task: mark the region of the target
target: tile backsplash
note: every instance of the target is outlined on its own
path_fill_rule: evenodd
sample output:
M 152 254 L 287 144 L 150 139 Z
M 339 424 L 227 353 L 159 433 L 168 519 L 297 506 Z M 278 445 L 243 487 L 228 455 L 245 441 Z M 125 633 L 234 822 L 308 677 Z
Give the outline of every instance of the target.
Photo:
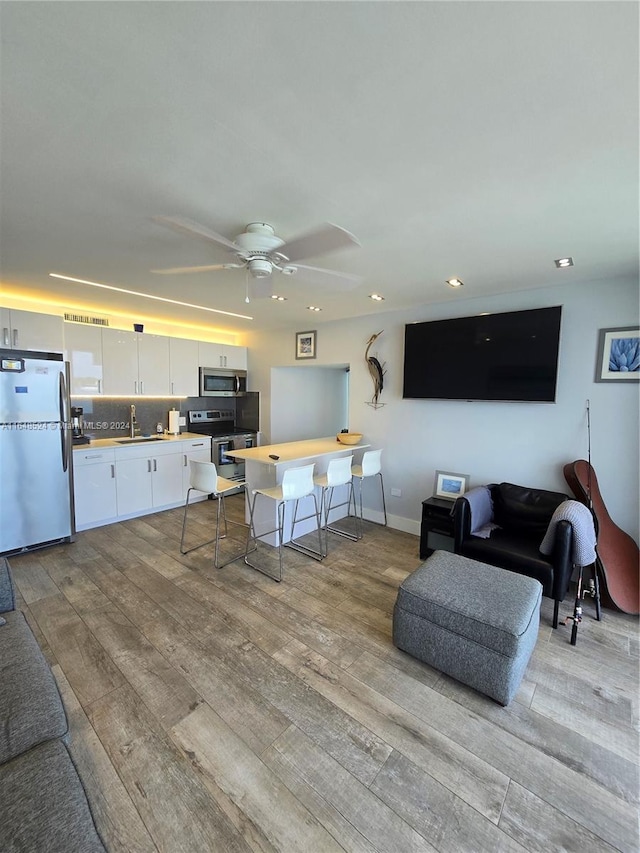
M 163 431 L 168 428 L 168 411 L 173 408 L 179 409 L 181 416 L 186 417 L 189 410 L 198 410 L 211 408 L 211 401 L 206 398 L 185 398 L 178 400 L 174 398 L 158 399 L 147 399 L 143 397 L 121 398 L 72 399 L 72 406 L 78 406 L 83 409 L 84 433 L 95 439 L 123 437 L 129 435 L 130 404 L 135 404 L 137 425 L 140 435 L 151 435 L 156 433 L 157 424 L 161 423 Z M 189 431 L 186 426 L 181 428 L 181 432 Z M 226 404 L 224 408 L 232 408 Z

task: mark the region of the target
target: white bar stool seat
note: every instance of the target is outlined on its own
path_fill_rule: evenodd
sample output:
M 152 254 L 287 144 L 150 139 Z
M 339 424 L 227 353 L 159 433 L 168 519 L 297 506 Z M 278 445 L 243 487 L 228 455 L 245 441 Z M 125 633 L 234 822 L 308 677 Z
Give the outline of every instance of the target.
M 365 479 L 372 477 L 378 476 L 380 480 L 382 501 L 384 520 L 383 526 L 387 526 L 387 516 L 385 500 L 383 479 L 381 469 L 381 459 L 382 449 L 371 451 L 365 451 L 363 455 L 361 465 L 356 465 L 352 466 L 351 471 L 353 478 L 359 482 L 359 511 L 361 525 L 363 520 L 363 510 L 362 499 L 363 483 Z M 354 511 L 355 509 L 355 495 L 354 497 Z
M 215 541 L 214 562 L 215 568 L 221 568 L 244 556 L 244 550 L 221 563 L 219 557 L 220 540 L 227 537 L 228 531 L 228 524 L 235 524 L 244 527 L 240 522 L 227 521 L 224 499 L 227 493 L 243 485 L 245 481 L 233 481 L 219 476 L 215 464 L 210 462 L 190 460 L 190 483 L 185 502 L 180 549 L 180 553 L 184 555 Z M 216 524 L 216 533 L 214 538 L 185 550 L 184 544 L 190 495 L 192 491 L 213 495 L 217 501 Z M 221 520 L 225 531 L 221 534 Z
M 355 533 L 351 533 L 340 528 L 329 526 L 329 515 L 331 510 L 344 506 L 350 507 L 352 499 L 355 507 L 355 497 L 353 485 L 352 470 L 353 455 L 332 459 L 328 465 L 326 474 L 318 475 L 314 478 L 315 485 L 321 488 L 321 511 L 322 524 L 325 535 L 324 555 L 328 555 L 328 531 L 332 532 L 356 542 L 362 537 L 359 528 L 359 519 L 356 512 L 353 517 L 355 521 Z M 334 489 L 340 486 L 348 486 L 348 499 L 337 504 L 332 504 Z
M 252 490 L 249 504 L 250 518 L 244 561 L 249 566 L 279 582 L 282 580 L 282 547 L 289 547 L 320 561 L 324 557 L 321 535 L 321 519 L 314 487 L 313 472 L 316 463 L 308 465 L 285 470 L 281 485 L 270 488 Z M 265 567 L 249 561 L 249 554 L 257 551 L 257 540 L 273 533 L 278 534 L 278 576 L 272 575 Z M 258 496 L 275 501 L 278 521 L 276 528 L 257 533 L 255 527 L 255 507 Z M 318 552 L 294 540 L 295 524 L 315 516 L 317 526 L 319 547 Z M 315 514 L 297 518 L 299 501 L 306 497 L 313 497 Z M 285 507 L 287 503 L 293 503 L 293 512 L 291 524 L 291 534 L 288 542 L 283 543 L 284 533 Z M 252 542 L 254 547 L 250 548 Z

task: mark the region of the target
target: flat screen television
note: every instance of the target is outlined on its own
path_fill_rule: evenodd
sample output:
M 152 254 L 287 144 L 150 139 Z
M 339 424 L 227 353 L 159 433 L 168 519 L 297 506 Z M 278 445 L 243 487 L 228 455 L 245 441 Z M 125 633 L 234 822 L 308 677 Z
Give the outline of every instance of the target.
M 555 402 L 561 315 L 561 306 L 408 324 L 405 329 L 403 398 L 430 399 L 477 401 Z

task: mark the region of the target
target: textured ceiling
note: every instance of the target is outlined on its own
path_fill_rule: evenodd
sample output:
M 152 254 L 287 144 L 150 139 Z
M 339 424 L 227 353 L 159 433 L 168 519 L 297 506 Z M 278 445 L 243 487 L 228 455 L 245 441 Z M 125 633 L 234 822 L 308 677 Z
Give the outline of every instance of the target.
M 467 297 L 638 273 L 638 5 L 614 2 L 5 2 L 0 3 L 1 49 L 0 245 L 2 282 L 7 291 L 36 295 L 47 292 L 67 302 L 193 321 L 238 330 L 310 323 L 308 304 L 322 306 L 317 322 Z M 288 301 L 257 300 L 245 305 L 245 272 L 231 271 L 169 276 L 153 275 L 151 268 L 223 263 L 228 257 L 213 245 L 162 228 L 151 220 L 154 215 L 187 217 L 232 238 L 253 220 L 269 221 L 284 240 L 329 220 L 355 233 L 362 246 L 307 262 L 364 276 L 362 285 L 344 294 L 278 275 L 274 286 Z M 237 320 L 50 279 L 49 271 L 253 316 L 253 321 Z M 556 271 L 553 259 L 573 255 L 575 267 Z M 466 283 L 460 293 L 447 287 L 444 280 L 455 274 Z M 375 305 L 367 295 L 382 292 L 387 301 Z

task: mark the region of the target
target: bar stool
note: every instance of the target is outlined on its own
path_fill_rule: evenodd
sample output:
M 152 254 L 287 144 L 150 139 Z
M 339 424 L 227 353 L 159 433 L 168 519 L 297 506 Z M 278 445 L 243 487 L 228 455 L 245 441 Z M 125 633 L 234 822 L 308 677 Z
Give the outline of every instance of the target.
M 221 568 L 243 556 L 243 551 L 221 563 L 219 559 L 219 546 L 220 540 L 227 537 L 228 529 L 227 524 L 235 524 L 245 527 L 239 522 L 227 521 L 224 499 L 227 493 L 243 485 L 245 481 L 234 481 L 218 476 L 217 469 L 213 462 L 209 462 L 190 460 L 190 483 L 186 497 L 180 546 L 180 553 L 184 555 L 211 543 L 215 541 L 214 562 L 215 568 Z M 190 495 L 192 491 L 213 495 L 217 501 L 216 524 L 216 533 L 215 538 L 184 550 L 184 543 Z M 221 536 L 221 518 L 224 525 L 224 532 Z
M 344 506 L 350 507 L 352 498 L 355 506 L 355 497 L 353 485 L 352 470 L 353 455 L 330 460 L 325 474 L 314 477 L 314 483 L 321 488 L 321 506 L 320 513 L 323 520 L 323 528 L 325 536 L 324 556 L 328 555 L 328 531 L 332 532 L 356 542 L 362 537 L 359 528 L 359 519 L 356 513 L 353 517 L 355 521 L 355 534 L 346 531 L 329 525 L 329 515 L 331 510 Z M 338 504 L 332 504 L 334 489 L 339 486 L 348 486 L 348 499 Z
M 286 504 L 293 502 L 293 511 L 290 540 L 283 546 L 297 550 L 319 561 L 324 557 L 321 536 L 321 521 L 313 478 L 314 464 L 284 470 L 282 484 L 271 488 L 252 490 L 252 498 L 249 505 L 250 517 L 244 561 L 249 566 L 279 582 L 282 580 L 282 557 L 285 511 Z M 263 567 L 251 562 L 248 558 L 250 554 L 257 550 L 257 540 L 273 533 L 278 534 L 278 562 L 279 568 L 278 577 L 272 574 Z M 276 502 L 278 524 L 276 528 L 257 534 L 255 527 L 255 508 L 258 495 Z M 295 524 L 315 516 L 317 525 L 319 546 L 318 552 L 294 540 Z M 299 500 L 309 496 L 313 498 L 315 509 L 314 515 L 297 518 Z M 254 542 L 254 547 L 250 549 L 250 542 Z
M 365 451 L 363 455 L 361 465 L 356 465 L 352 466 L 351 471 L 353 478 L 359 481 L 359 498 L 360 520 L 362 526 L 363 517 L 362 496 L 363 482 L 367 477 L 379 476 L 380 480 L 384 520 L 383 526 L 387 526 L 387 517 L 385 500 L 383 479 L 381 469 L 381 457 L 382 449 L 373 451 Z M 354 495 L 354 512 L 355 511 L 355 493 Z

